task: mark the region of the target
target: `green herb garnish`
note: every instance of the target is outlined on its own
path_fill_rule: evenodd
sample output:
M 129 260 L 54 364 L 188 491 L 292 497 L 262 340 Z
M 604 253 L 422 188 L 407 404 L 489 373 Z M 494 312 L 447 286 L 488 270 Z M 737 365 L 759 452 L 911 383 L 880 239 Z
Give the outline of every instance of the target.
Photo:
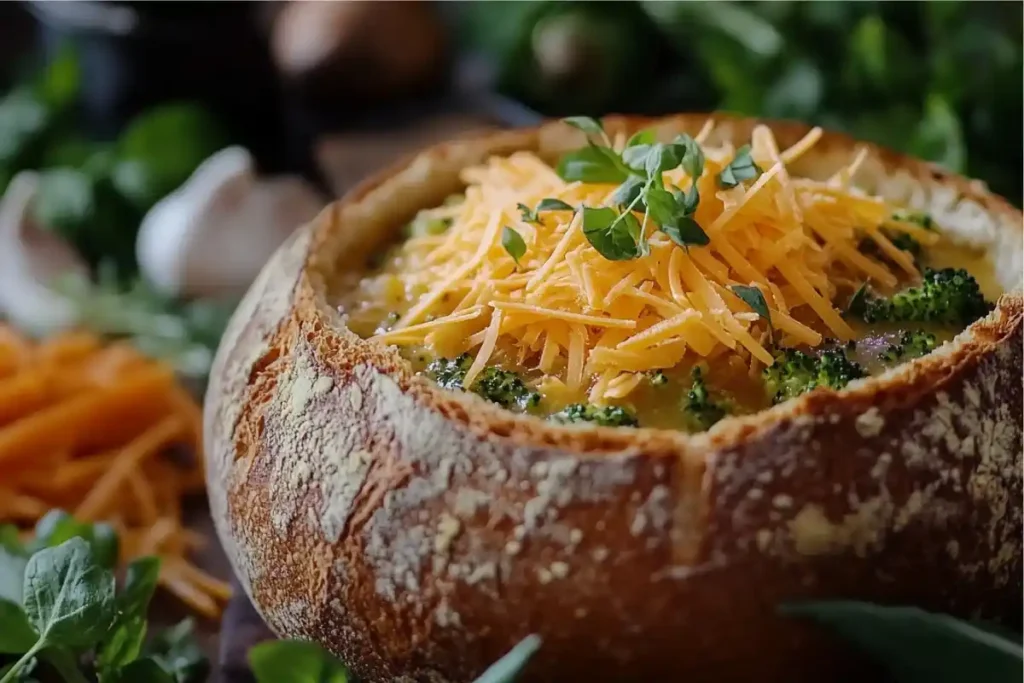
M 521 217 L 524 222 L 535 224 L 540 224 L 541 222 L 539 214 L 544 212 L 553 211 L 575 211 L 574 207 L 563 201 L 555 198 L 544 198 L 538 204 L 536 208 L 531 210 L 529 207 L 521 203 L 517 203 L 517 208 L 520 212 Z
M 525 242 L 520 234 L 515 229 L 504 225 L 501 238 L 501 243 L 508 254 L 512 257 L 518 268 L 520 264 L 520 260 L 525 254 L 527 248 Z
M 774 340 L 774 330 L 769 307 L 763 294 L 759 288 L 751 286 L 735 285 L 730 287 L 731 291 L 747 304 L 762 319 L 766 321 L 769 329 L 770 339 Z
M 641 244 L 642 232 L 641 225 L 629 210 L 618 214 L 613 208 L 599 208 L 583 207 L 583 234 L 594 248 L 605 258 L 612 261 L 627 260 L 639 257 L 644 250 Z
M 751 156 L 751 148 L 749 144 L 741 147 L 737 150 L 733 159 L 717 176 L 719 186 L 726 189 L 735 187 L 744 181 L 758 177 L 763 171 L 754 161 Z

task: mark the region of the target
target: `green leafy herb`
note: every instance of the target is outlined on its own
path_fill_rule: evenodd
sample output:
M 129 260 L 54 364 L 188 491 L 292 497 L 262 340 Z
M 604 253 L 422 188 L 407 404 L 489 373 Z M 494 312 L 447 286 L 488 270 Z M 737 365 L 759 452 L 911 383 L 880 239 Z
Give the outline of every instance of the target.
M 77 648 L 92 646 L 101 638 L 111 623 L 114 611 L 114 576 L 109 570 L 97 563 L 87 542 L 83 538 L 75 537 L 58 546 L 41 550 L 30 558 L 25 571 L 24 608 L 42 643 Z
M 966 681 L 1008 681 L 1020 679 L 1024 670 L 1021 641 L 1008 639 L 990 630 L 942 614 L 930 613 L 914 607 L 890 607 L 864 603 L 836 601 L 792 604 L 781 607 L 782 614 L 812 619 L 827 626 L 855 644 L 888 668 L 899 683 L 962 683 Z
M 614 204 L 620 207 L 631 206 L 635 206 L 640 210 L 646 210 L 646 206 L 642 202 L 641 194 L 646 183 L 645 179 L 637 175 L 631 175 L 612 193 L 610 201 Z
M 695 139 L 686 134 L 679 134 L 674 141 L 674 145 L 678 148 L 682 166 L 688 175 L 693 179 L 695 188 L 696 181 L 703 175 L 705 159 L 702 149 Z
M 0 654 L 21 654 L 30 651 L 39 638 L 24 612 L 20 604 L 4 599 L 0 599 Z
M 635 133 L 627 140 L 626 147 L 631 147 L 644 144 L 648 145 L 654 143 L 656 140 L 656 136 L 653 130 L 645 129 Z
M 520 260 L 525 254 L 527 248 L 525 242 L 520 234 L 515 229 L 504 225 L 501 238 L 501 244 L 506 251 L 514 260 L 518 268 L 520 264 Z
M 661 370 L 657 370 L 650 372 L 647 376 L 649 381 L 652 386 L 662 386 L 668 383 L 668 376 Z
M 193 619 L 185 619 L 174 626 L 159 633 L 143 647 L 143 655 L 154 660 L 170 675 L 174 683 L 196 683 L 206 680 L 209 667 L 207 659 L 195 640 Z
M 116 533 L 111 525 L 104 523 L 80 523 L 63 510 L 51 510 L 38 521 L 35 528 L 35 540 L 30 549 L 40 549 L 44 547 L 54 547 L 74 537 L 80 537 L 89 544 L 95 560 L 102 566 L 112 570 L 116 564 L 119 551 L 119 541 Z
M 774 330 L 769 307 L 765 298 L 762 292 L 759 288 L 752 286 L 734 285 L 729 288 L 767 323 L 769 329 L 770 337 L 774 338 Z
M 561 159 L 556 169 L 559 176 L 568 181 L 577 181 L 593 183 L 619 183 L 625 180 L 629 175 L 629 169 L 614 152 L 608 148 L 591 145 L 566 154 Z
M 345 683 L 349 680 L 348 673 L 343 664 L 316 643 L 292 640 L 262 642 L 249 650 L 249 662 L 257 683 Z
M 541 647 L 542 641 L 538 635 L 530 635 L 525 638 L 475 680 L 475 683 L 513 683 L 521 673 L 530 659 Z
M 551 421 L 566 424 L 571 424 L 583 422 L 592 422 L 601 426 L 620 427 L 635 427 L 639 425 L 635 416 L 628 410 L 620 406 L 597 406 L 590 404 L 581 404 L 577 403 L 568 406 L 562 410 L 550 416 Z
M 861 284 L 851 297 L 846 307 L 845 312 L 850 315 L 858 316 L 862 316 L 866 308 L 868 292 L 868 284 L 866 281 Z
M 154 660 L 150 659 L 139 659 L 131 662 L 110 676 L 117 683 L 175 683 L 175 679 Z
M 563 117 L 562 121 L 567 124 L 584 132 L 589 137 L 595 136 L 601 138 L 605 145 L 610 146 L 610 142 L 600 122 L 590 117 L 584 116 Z
M 717 176 L 719 186 L 723 188 L 731 188 L 735 187 L 745 180 L 749 180 L 757 177 L 762 173 L 762 169 L 754 162 L 751 156 L 751 145 L 744 145 L 736 151 L 734 158 Z
M 613 209 L 605 207 L 601 208 L 583 207 L 583 233 L 592 246 L 605 258 L 613 261 L 637 258 L 644 252 L 641 243 L 641 226 L 629 210 L 619 214 Z
M 557 198 L 542 198 L 536 209 L 536 213 L 551 211 L 575 211 L 575 208 L 571 205 Z

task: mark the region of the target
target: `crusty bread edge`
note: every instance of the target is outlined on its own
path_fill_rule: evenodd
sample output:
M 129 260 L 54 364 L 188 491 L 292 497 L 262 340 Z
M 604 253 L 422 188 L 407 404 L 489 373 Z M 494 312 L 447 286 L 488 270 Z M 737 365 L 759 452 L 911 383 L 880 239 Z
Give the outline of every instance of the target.
M 939 352 L 841 392 L 818 392 L 751 417 L 726 421 L 706 435 L 557 427 L 507 413 L 475 399 L 443 392 L 413 375 L 395 353 L 345 332 L 323 298 L 328 274 L 347 245 L 338 235 L 395 228 L 394 216 L 413 207 L 440 167 L 459 168 L 493 152 L 571 147 L 579 141 L 561 125 L 498 133 L 432 148 L 369 180 L 298 233 L 267 266 L 232 320 L 216 360 L 206 404 L 209 495 L 218 531 L 242 584 L 270 625 L 281 634 L 314 638 L 329 645 L 368 680 L 466 680 L 527 632 L 540 632 L 548 641 L 536 665 L 537 681 L 586 670 L 578 653 L 584 637 L 595 641 L 607 655 L 589 658 L 609 677 L 613 662 L 652 674 L 701 665 L 734 674 L 745 657 L 721 650 L 755 626 L 768 633 L 746 655 L 759 670 L 797 671 L 827 665 L 805 654 L 814 636 L 794 625 L 776 623 L 770 606 L 779 600 L 819 594 L 914 602 L 967 615 L 1005 616 L 1006 606 L 1020 603 L 1021 383 L 1021 300 L 1018 292 L 1002 298 L 996 311 Z M 873 146 L 866 172 L 903 187 L 916 207 L 969 223 L 998 244 L 1020 245 L 1021 213 L 980 185 Z M 827 132 L 816 153 L 848 159 L 855 142 Z M 765 581 L 749 606 L 730 606 L 728 594 L 761 575 Z M 654 122 L 661 130 L 696 132 L 707 116 L 689 115 Z M 718 129 L 744 140 L 754 121 L 719 116 Z M 808 129 L 799 124 L 770 123 L 781 145 L 791 144 Z M 661 643 L 653 634 L 675 634 L 685 640 L 690 666 L 679 663 L 681 645 Z M 649 121 L 613 117 L 608 130 L 635 130 Z

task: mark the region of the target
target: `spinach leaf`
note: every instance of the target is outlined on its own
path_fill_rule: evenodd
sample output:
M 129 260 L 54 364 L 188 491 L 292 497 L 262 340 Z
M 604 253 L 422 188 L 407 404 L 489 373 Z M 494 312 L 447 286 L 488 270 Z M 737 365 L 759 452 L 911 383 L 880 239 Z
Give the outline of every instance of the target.
M 20 605 L 5 599 L 0 599 L 0 653 L 11 654 L 21 654 L 29 651 L 38 640 L 38 635 L 33 628 Z
M 291 640 L 265 642 L 253 647 L 249 653 L 249 661 L 257 683 L 345 683 L 349 680 L 347 670 L 335 657 L 315 643 Z
M 56 547 L 40 550 L 29 559 L 25 572 L 24 595 L 24 607 L 26 614 L 40 636 L 42 642 L 74 648 L 88 647 L 97 642 L 110 626 L 114 611 L 114 578 L 112 572 L 98 565 L 87 542 L 76 536 Z
M 88 542 L 94 558 L 101 566 L 112 569 L 116 564 L 119 551 L 119 541 L 116 533 L 111 525 L 104 523 L 79 522 L 63 510 L 51 510 L 38 521 L 35 528 L 35 540 L 32 546 L 33 550 L 60 545 L 71 538 L 78 537 Z
M 1024 672 L 1021 642 L 1004 638 L 993 632 L 943 614 L 932 613 L 913 607 L 892 607 L 856 602 L 833 601 L 791 604 L 781 607 L 782 614 L 812 619 L 827 626 L 862 649 L 887 667 L 900 683 L 930 683 L 997 682 L 1019 680 Z

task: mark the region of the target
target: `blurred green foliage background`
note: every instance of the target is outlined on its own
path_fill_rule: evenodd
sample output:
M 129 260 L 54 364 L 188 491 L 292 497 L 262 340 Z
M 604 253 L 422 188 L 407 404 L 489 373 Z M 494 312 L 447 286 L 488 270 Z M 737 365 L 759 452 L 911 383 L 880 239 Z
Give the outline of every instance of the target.
M 547 115 L 721 110 L 772 117 L 801 119 L 843 131 L 936 162 L 952 170 L 985 180 L 996 191 L 1020 205 L 1022 178 L 1022 2 L 726 2 L 561 2 L 535 1 L 462 3 L 458 36 L 463 46 L 485 53 L 497 63 L 499 89 Z

